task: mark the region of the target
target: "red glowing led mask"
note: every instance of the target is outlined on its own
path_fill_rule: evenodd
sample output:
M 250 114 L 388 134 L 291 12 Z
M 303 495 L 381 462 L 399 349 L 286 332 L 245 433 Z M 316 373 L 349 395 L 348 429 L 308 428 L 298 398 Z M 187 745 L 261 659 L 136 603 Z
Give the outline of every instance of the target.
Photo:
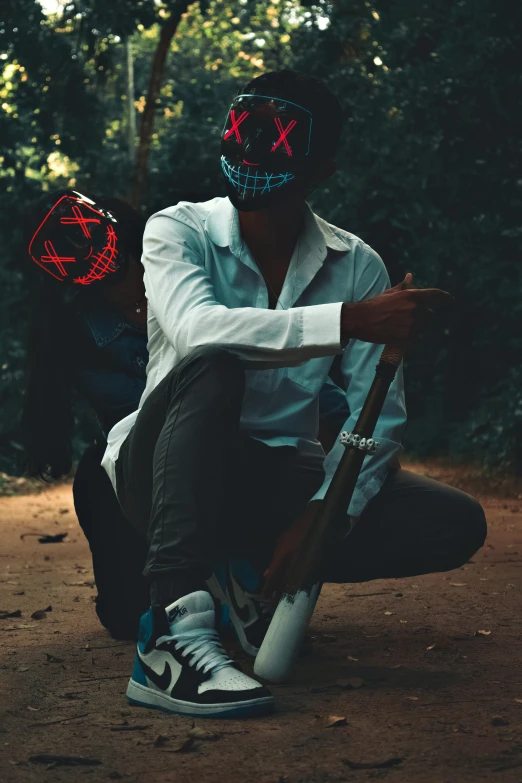
M 111 212 L 101 207 L 85 196 L 75 191 L 64 191 L 51 195 L 44 208 L 42 218 L 29 243 L 28 251 L 35 263 L 57 280 L 75 284 L 88 285 L 114 275 L 126 265 L 126 255 L 123 251 L 118 234 L 118 222 Z

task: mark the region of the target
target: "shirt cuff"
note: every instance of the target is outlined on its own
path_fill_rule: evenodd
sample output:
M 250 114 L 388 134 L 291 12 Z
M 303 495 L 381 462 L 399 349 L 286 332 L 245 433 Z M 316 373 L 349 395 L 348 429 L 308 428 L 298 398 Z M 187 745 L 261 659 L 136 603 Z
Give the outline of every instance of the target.
M 331 350 L 332 353 L 342 353 L 341 338 L 341 314 L 342 302 L 308 306 L 303 308 L 303 319 L 302 323 L 303 339 L 303 345 L 312 347 L 317 346 Z

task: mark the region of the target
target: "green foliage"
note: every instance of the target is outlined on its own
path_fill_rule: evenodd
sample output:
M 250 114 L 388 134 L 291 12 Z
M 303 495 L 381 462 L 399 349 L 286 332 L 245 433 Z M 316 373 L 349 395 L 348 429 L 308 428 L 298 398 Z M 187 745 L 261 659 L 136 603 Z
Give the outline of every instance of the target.
M 231 97 L 246 81 L 265 70 L 291 67 L 323 78 L 342 99 L 346 120 L 335 177 L 314 194 L 313 206 L 324 218 L 363 237 L 381 253 L 395 282 L 411 270 L 419 284 L 443 287 L 456 296 L 456 310 L 447 325 L 419 342 L 406 361 L 410 423 L 406 444 L 422 454 L 443 453 L 481 459 L 490 467 L 522 469 L 522 387 L 519 367 L 521 298 L 520 259 L 521 242 L 520 113 L 513 110 L 520 88 L 521 8 L 507 0 L 434 0 L 420 4 L 414 0 L 239 0 L 210 0 L 188 6 L 172 43 L 156 113 L 145 213 L 150 213 L 180 198 L 206 198 L 223 192 L 218 149 L 223 120 Z M 149 0 L 74 0 L 63 6 L 58 17 L 45 17 L 37 0 L 10 0 L 0 22 L 0 232 L 4 250 L 0 271 L 4 305 L 0 317 L 0 470 L 12 470 L 23 369 L 26 313 L 21 217 L 40 192 L 71 184 L 92 194 L 107 192 L 128 198 L 133 184 L 126 133 L 126 57 L 123 41 L 130 36 L 135 70 L 135 99 L 138 121 L 143 108 L 160 28 L 174 4 Z
M 520 90 L 520 72 L 517 66 L 521 40 L 522 10 L 507 3 L 437 1 L 421 6 L 415 1 L 362 3 L 341 0 L 333 8 L 330 27 L 322 33 L 303 27 L 294 39 L 297 66 L 324 77 L 344 100 L 348 120 L 340 157 L 340 174 L 328 193 L 317 194 L 317 207 L 336 223 L 362 236 L 383 255 L 396 282 L 405 271 L 412 271 L 420 284 L 437 286 L 453 292 L 457 306 L 448 328 L 422 340 L 407 361 L 411 424 L 407 443 L 417 451 L 479 457 L 502 470 L 515 462 L 517 448 L 514 418 L 520 406 L 520 373 L 513 370 L 520 357 L 521 240 L 520 115 L 512 110 L 513 98 Z M 308 56 L 313 45 L 317 56 Z

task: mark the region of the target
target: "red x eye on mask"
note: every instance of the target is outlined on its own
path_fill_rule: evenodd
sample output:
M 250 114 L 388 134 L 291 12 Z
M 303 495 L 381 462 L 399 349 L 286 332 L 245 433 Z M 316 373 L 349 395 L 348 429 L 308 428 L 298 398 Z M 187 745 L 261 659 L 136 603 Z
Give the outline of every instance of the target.
M 114 283 L 122 275 L 127 263 L 127 255 L 121 242 L 118 222 L 111 212 L 101 207 L 85 196 L 75 191 L 62 191 L 50 196 L 43 209 L 40 222 L 29 243 L 28 251 L 35 263 L 57 280 L 71 284 L 86 285 L 107 279 Z
M 297 174 L 302 172 L 310 158 L 312 130 L 312 114 L 306 109 L 294 103 L 275 97 L 256 95 L 238 95 L 232 103 L 223 129 L 221 145 L 223 172 L 226 178 L 229 198 L 239 210 L 252 210 L 266 208 L 282 202 L 290 195 L 291 184 Z

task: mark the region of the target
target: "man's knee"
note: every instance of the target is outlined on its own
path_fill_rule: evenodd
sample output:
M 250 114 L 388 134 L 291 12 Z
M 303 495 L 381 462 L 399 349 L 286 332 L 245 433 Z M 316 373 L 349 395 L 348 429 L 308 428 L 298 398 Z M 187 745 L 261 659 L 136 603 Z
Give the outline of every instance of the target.
M 469 521 L 469 540 L 473 547 L 474 553 L 483 546 L 487 535 L 487 523 L 484 510 L 480 503 L 473 497 L 469 495 L 468 512 L 467 516 Z
M 453 517 L 460 534 L 459 548 L 463 557 L 463 563 L 470 559 L 484 544 L 487 534 L 487 524 L 484 511 L 480 503 L 473 496 L 462 493 L 455 508 Z
M 241 360 L 228 350 L 219 346 L 202 346 L 195 349 L 176 366 L 172 372 L 174 378 L 179 379 L 180 374 L 192 382 L 200 383 L 211 397 L 217 402 L 220 396 L 230 399 L 238 395 L 242 397 L 244 391 L 245 375 Z

